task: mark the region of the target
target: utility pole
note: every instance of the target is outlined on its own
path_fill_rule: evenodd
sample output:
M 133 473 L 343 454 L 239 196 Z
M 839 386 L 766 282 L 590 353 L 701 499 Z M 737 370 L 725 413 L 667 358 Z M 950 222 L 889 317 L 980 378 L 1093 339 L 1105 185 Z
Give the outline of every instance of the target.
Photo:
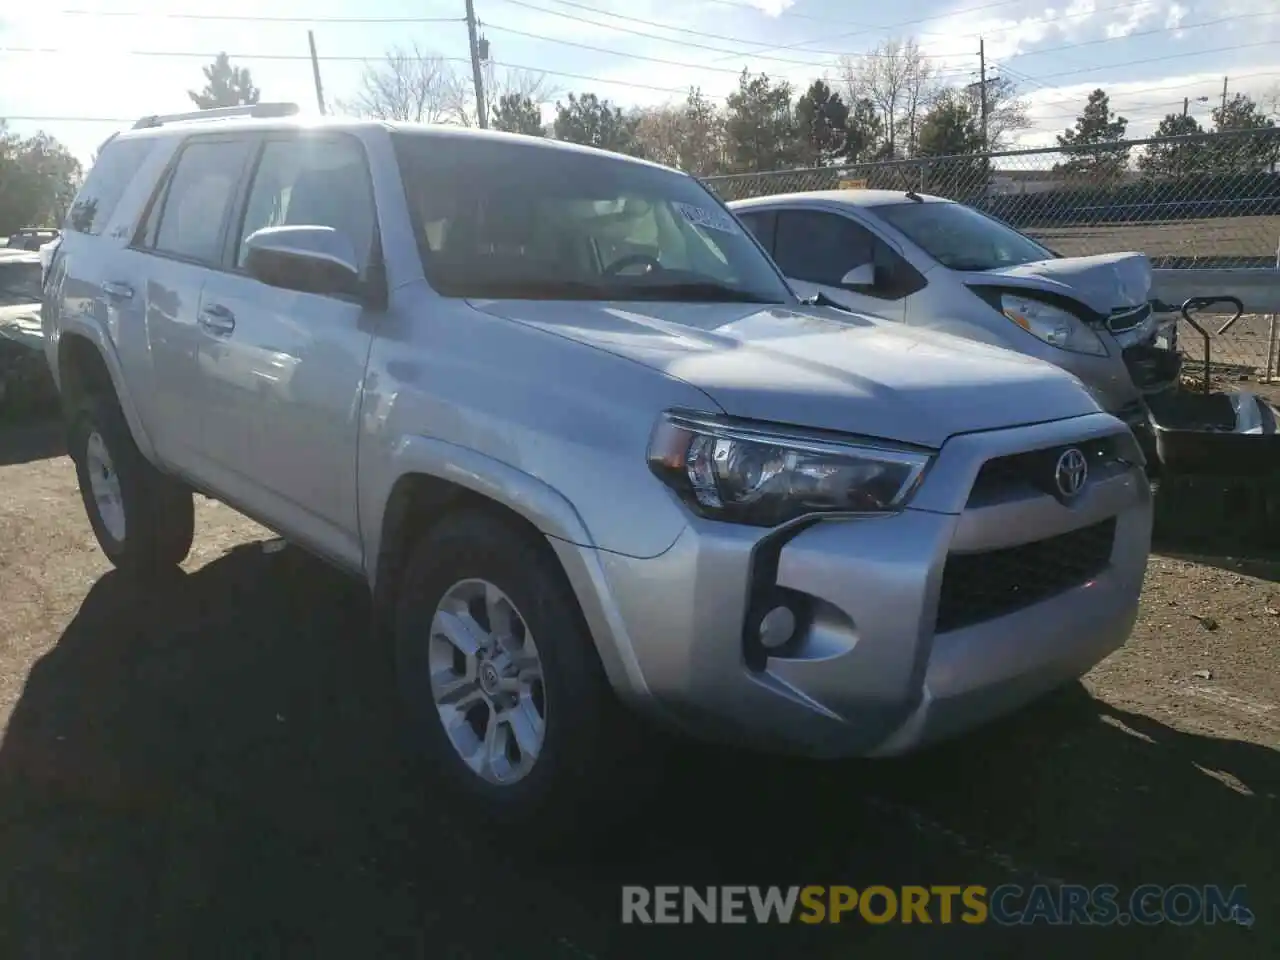
M 477 28 L 473 0 L 465 0 L 467 25 L 476 101 L 477 120 L 480 128 L 487 128 L 487 117 L 479 46 L 477 38 Z
M 1225 119 L 1225 114 L 1227 102 L 1228 84 L 1228 77 L 1224 75 L 1222 94 L 1222 113 Z
M 979 47 L 980 69 L 980 106 L 981 126 L 983 142 L 983 148 L 985 152 L 990 152 L 988 125 L 988 104 L 987 81 L 985 62 L 985 50 L 984 39 L 980 36 Z
M 1189 110 L 1189 97 L 1184 97 L 1184 103 L 1182 113 L 1182 117 L 1184 120 L 1187 118 Z
M 319 111 L 322 116 L 326 114 L 326 110 L 314 35 L 313 31 L 308 30 L 308 37 L 315 90 Z

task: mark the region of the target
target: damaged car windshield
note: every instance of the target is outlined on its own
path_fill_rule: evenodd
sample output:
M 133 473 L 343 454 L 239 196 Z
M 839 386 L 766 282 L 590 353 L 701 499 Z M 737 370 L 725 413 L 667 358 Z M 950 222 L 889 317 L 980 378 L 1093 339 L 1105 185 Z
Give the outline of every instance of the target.
M 488 298 L 794 303 L 794 297 L 772 265 L 738 221 L 697 180 L 672 171 L 618 158 L 503 139 L 397 133 L 396 150 L 425 273 L 433 288 L 445 296 Z
M 959 203 L 939 202 L 905 202 L 866 207 L 870 213 L 895 228 L 928 254 L 948 268 L 962 271 L 995 269 L 1054 259 L 1053 253 L 1030 238 L 972 208 Z

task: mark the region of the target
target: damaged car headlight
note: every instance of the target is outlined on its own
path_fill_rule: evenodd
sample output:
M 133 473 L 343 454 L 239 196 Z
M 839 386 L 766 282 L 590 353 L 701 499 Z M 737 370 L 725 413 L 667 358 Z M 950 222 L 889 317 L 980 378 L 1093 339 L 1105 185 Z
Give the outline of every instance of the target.
M 652 435 L 648 456 L 649 468 L 699 514 L 713 519 L 771 527 L 810 513 L 880 513 L 900 510 L 917 488 L 931 457 L 925 450 L 870 441 L 846 440 L 706 415 L 669 412 L 661 418 Z
M 1065 309 L 1028 297 L 1005 293 L 1000 298 L 1000 308 L 1005 317 L 1044 342 L 1065 350 L 1097 356 L 1107 356 L 1106 347 L 1096 333 L 1078 317 Z

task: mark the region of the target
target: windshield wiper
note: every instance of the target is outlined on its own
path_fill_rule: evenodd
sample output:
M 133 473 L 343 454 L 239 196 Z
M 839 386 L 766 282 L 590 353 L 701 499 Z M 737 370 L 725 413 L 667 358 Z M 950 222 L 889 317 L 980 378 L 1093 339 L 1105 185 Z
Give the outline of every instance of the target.
M 769 298 L 754 292 L 737 288 L 713 281 L 686 281 L 682 282 L 628 284 L 615 292 L 635 295 L 647 300 L 666 300 L 708 302 L 735 302 L 780 304 L 782 300 Z

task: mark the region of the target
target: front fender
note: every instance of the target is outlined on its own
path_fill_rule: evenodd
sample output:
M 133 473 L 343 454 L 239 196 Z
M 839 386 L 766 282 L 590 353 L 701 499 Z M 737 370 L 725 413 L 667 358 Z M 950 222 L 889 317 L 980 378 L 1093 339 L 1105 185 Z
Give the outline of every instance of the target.
M 365 563 L 374 597 L 381 596 L 377 581 L 383 570 L 378 561 L 388 506 L 399 482 L 407 476 L 426 475 L 453 484 L 513 511 L 537 528 L 547 539 L 563 568 L 611 683 L 623 696 L 642 696 L 646 687 L 626 629 L 607 597 L 607 584 L 592 536 L 572 502 L 544 481 L 483 453 L 436 438 L 413 436 L 400 438 L 393 446 L 382 475 L 371 483 L 368 515 L 361 518 L 365 539 Z

